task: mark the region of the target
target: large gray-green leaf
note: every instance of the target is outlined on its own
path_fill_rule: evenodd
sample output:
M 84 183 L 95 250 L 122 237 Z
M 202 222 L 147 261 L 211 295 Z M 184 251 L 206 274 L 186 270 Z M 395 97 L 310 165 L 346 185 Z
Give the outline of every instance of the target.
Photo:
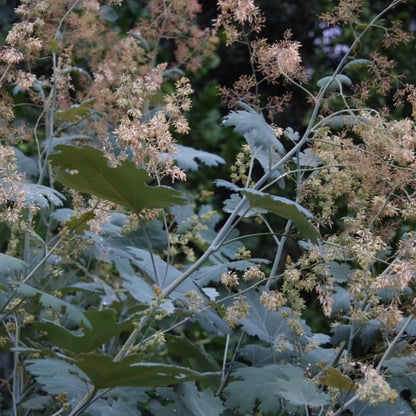
M 22 260 L 3 253 L 0 253 L 0 274 L 7 274 L 25 269 L 28 265 Z
M 266 414 L 270 414 L 277 415 L 281 409 L 280 402 L 278 399 L 279 387 L 276 382 L 279 365 L 269 365 L 260 368 L 252 367 L 238 369 L 232 375 L 234 379 L 241 379 L 232 381 L 225 389 L 227 396 L 226 405 L 234 409 L 239 409 L 239 414 L 246 414 L 255 415 L 254 410 L 258 404 L 258 409 Z
M 348 114 L 343 115 L 338 115 L 329 117 L 324 124 L 333 130 L 340 130 L 346 128 L 351 128 L 361 123 L 369 123 L 364 117 Z
M 382 403 L 372 407 L 369 403 L 365 403 L 360 401 L 356 401 L 346 408 L 351 411 L 354 416 L 409 416 L 414 414 L 410 405 L 406 401 L 399 397 L 394 403 Z
M 321 392 L 312 381 L 305 380 L 304 373 L 302 369 L 289 364 L 281 365 L 276 365 L 272 364 L 259 368 L 252 367 L 239 369 L 233 373 L 233 377 L 241 379 L 232 382 L 225 388 L 225 392 L 229 394 L 227 401 L 227 405 L 233 408 L 240 408 L 241 413 L 247 412 L 253 414 L 253 410 L 257 402 L 259 410 L 265 413 L 278 414 L 279 410 L 279 402 L 278 398 L 284 399 L 288 405 L 297 406 L 323 406 L 329 402 L 329 396 Z
M 128 247 L 127 249 L 129 253 L 133 255 L 134 259 L 133 262 L 139 269 L 147 274 L 162 290 L 167 287 L 182 274 L 178 269 L 167 263 L 155 254 L 151 254 L 149 251 L 133 247 Z M 174 298 L 181 298 L 184 294 L 193 289 L 197 289 L 195 285 L 188 279 L 183 282 L 171 295 Z
M 414 357 L 394 357 L 384 362 L 384 366 L 387 370 L 393 377 L 389 377 L 389 382 L 392 388 L 396 389 L 398 393 L 406 392 L 410 393 L 409 400 L 416 400 L 416 377 L 414 369 L 415 362 Z
M 307 219 L 313 217 L 311 213 L 299 204 L 289 199 L 268 194 L 246 188 L 241 192 L 246 196 L 250 203 L 251 207 L 264 209 L 268 211 L 276 214 L 288 220 L 292 220 L 298 230 L 304 238 L 309 239 L 313 242 L 318 242 L 320 238 L 320 235 L 318 231 Z
M 24 283 L 17 281 L 11 281 L 10 283 L 17 286 L 17 292 L 21 295 L 29 297 L 39 296 L 39 300 L 45 308 L 51 308 L 56 311 L 65 315 L 70 319 L 79 325 L 83 325 L 87 328 L 92 329 L 91 325 L 89 321 L 83 313 L 73 305 L 65 301 L 47 293 Z
M 213 392 L 210 389 L 199 391 L 196 387 L 194 383 L 184 383 L 174 389 L 172 388 L 160 388 L 156 390 L 158 396 L 163 400 L 168 402 L 167 406 L 163 406 L 158 402 L 152 401 L 151 406 L 154 413 L 159 416 L 169 416 L 177 414 L 183 416 L 220 416 L 225 409 L 218 397 L 215 397 Z
M 89 146 L 85 146 L 80 148 L 71 146 L 61 145 L 56 147 L 57 153 L 50 156 L 50 160 L 53 165 L 60 168 L 57 172 L 57 180 L 66 186 L 82 192 L 95 195 L 126 207 L 137 213 L 146 208 L 162 208 L 174 205 L 179 205 L 187 202 L 182 197 L 180 192 L 164 186 L 153 187 L 146 184 L 152 179 L 144 169 L 138 169 L 131 161 L 124 161 L 118 166 L 114 168 L 110 167 L 107 160 L 102 152 Z
M 19 168 L 19 172 L 23 172 L 26 174 L 26 178 L 31 177 L 35 177 L 39 174 L 39 170 L 37 162 L 35 157 L 29 157 L 24 154 L 21 150 L 15 147 L 13 149 L 15 153 Z
M 21 405 L 23 409 L 34 411 L 35 410 L 41 410 L 46 408 L 50 408 L 53 402 L 53 401 L 52 397 L 48 396 L 43 396 L 35 395 L 26 401 Z
M 26 183 L 22 186 L 25 192 L 25 201 L 27 205 L 37 205 L 42 209 L 49 208 L 49 204 L 51 203 L 56 206 L 62 206 L 64 201 L 66 199 L 64 195 L 52 188 L 43 185 L 32 183 Z
M 333 289 L 334 294 L 333 292 L 332 298 L 334 302 L 332 309 L 332 313 L 333 315 L 341 313 L 344 314 L 349 313 L 350 309 L 351 296 L 349 291 L 338 285 L 335 285 Z
M 338 74 L 334 76 L 336 77 L 331 76 L 327 76 L 322 78 L 317 82 L 317 86 L 321 88 L 325 87 L 330 90 L 340 89 L 343 85 L 350 86 L 352 83 L 351 79 L 347 76 L 342 74 Z
M 177 163 L 179 167 L 185 170 L 189 170 L 194 171 L 198 170 L 198 164 L 195 159 L 199 160 L 203 163 L 208 166 L 217 166 L 221 164 L 226 164 L 223 158 L 214 154 L 199 150 L 189 147 L 181 145 L 177 145 L 178 152 L 173 158 Z
M 244 110 L 232 111 L 223 119 L 223 125 L 228 126 L 233 126 L 236 133 L 242 134 L 255 154 L 257 148 L 262 148 L 270 152 L 274 148 L 281 154 L 285 154 L 285 150 L 282 144 L 277 138 L 271 126 L 267 123 L 262 114 L 257 112 L 248 105 L 242 102 L 239 102 L 240 106 L 244 108 Z
M 320 392 L 315 384 L 311 381 L 306 380 L 302 369 L 289 364 L 279 366 L 278 378 L 276 383 L 279 388 L 279 396 L 285 399 L 293 405 L 298 406 L 323 406 L 328 403 L 330 398 L 327 394 Z
M 43 385 L 43 390 L 52 395 L 58 395 L 64 392 L 67 393 L 69 404 L 75 404 L 83 397 L 92 386 L 87 376 L 76 366 L 55 358 L 48 358 L 44 359 L 27 360 L 26 364 L 26 369 L 36 378 L 37 382 Z
M 336 282 L 341 283 L 347 282 L 352 275 L 353 275 L 354 271 L 349 264 L 345 263 L 329 262 L 325 264 L 329 269 L 330 272 L 333 278 Z
M 252 336 L 256 336 L 261 340 L 268 343 L 273 343 L 278 335 L 285 335 L 289 338 L 293 336 L 293 331 L 288 326 L 280 311 L 276 312 L 270 311 L 260 302 L 258 292 L 251 290 L 246 294 L 245 301 L 250 305 L 249 313 L 246 318 L 241 320 L 242 325 L 245 332 Z M 305 326 L 304 330 L 307 335 L 311 335 L 310 329 Z

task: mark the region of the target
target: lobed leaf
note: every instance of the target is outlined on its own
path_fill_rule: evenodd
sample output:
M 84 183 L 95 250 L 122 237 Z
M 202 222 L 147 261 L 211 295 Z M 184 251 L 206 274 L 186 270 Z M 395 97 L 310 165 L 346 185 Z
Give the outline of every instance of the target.
M 36 359 L 27 361 L 26 369 L 36 378 L 37 382 L 43 385 L 43 390 L 52 395 L 58 395 L 66 391 L 70 405 L 79 401 L 91 387 L 90 379 L 76 366 L 60 359 L 52 358 L 46 358 L 44 359 Z
M 114 168 L 110 167 L 107 160 L 101 151 L 88 146 L 79 147 L 60 145 L 55 148 L 60 152 L 50 156 L 51 164 L 58 168 L 57 173 L 57 180 L 68 187 L 88 194 L 92 194 L 128 208 L 137 213 L 146 208 L 164 208 L 170 206 L 183 204 L 187 201 L 182 197 L 181 193 L 168 187 L 162 186 L 153 187 L 146 184 L 151 180 L 147 172 L 143 169 L 138 169 L 131 161 L 124 161 L 118 166 Z M 72 171 L 78 172 L 72 175 Z
M 347 391 L 355 391 L 355 385 L 353 381 L 348 377 L 342 374 L 340 370 L 330 367 L 322 371 L 326 374 L 319 378 L 320 382 L 325 385 L 329 387 Z
M 86 374 L 97 389 L 111 388 L 119 386 L 153 387 L 171 385 L 191 381 L 201 380 L 215 376 L 218 373 L 209 373 L 211 372 L 200 373 L 191 369 L 180 366 L 156 363 L 142 363 L 142 357 L 132 355 L 118 362 L 113 361 L 112 357 L 93 354 L 80 354 L 76 363 L 79 368 Z
M 156 390 L 157 393 L 163 400 L 168 402 L 168 404 L 164 406 L 155 401 L 151 402 L 151 407 L 154 413 L 160 416 L 170 416 L 176 414 L 183 416 L 220 416 L 225 409 L 220 399 L 214 395 L 212 391 L 208 389 L 199 391 L 194 383 L 184 383 L 174 389 L 172 388 L 160 388 Z
M 276 214 L 293 222 L 301 234 L 306 238 L 311 240 L 312 242 L 316 243 L 320 240 L 320 235 L 318 231 L 306 218 L 312 218 L 312 214 L 299 204 L 286 198 L 272 195 L 249 189 L 245 189 L 241 192 L 246 196 L 250 203 L 251 207 L 256 208 L 260 208 Z
M 279 375 L 276 383 L 280 389 L 278 395 L 290 402 L 290 404 L 297 406 L 323 406 L 329 403 L 330 397 L 325 393 L 320 392 L 316 385 L 312 381 L 306 380 L 302 369 L 289 364 L 279 366 Z
M 225 160 L 221 157 L 217 155 L 203 151 L 195 149 L 191 147 L 181 145 L 177 145 L 178 153 L 172 158 L 175 160 L 179 167 L 185 170 L 189 170 L 194 171 L 198 170 L 198 164 L 196 158 L 206 165 L 212 167 L 218 166 L 221 164 L 225 164 Z
M 305 378 L 303 370 L 290 364 L 280 365 L 271 364 L 260 368 L 253 367 L 238 369 L 233 373 L 233 377 L 241 379 L 233 381 L 225 388 L 225 392 L 229 394 L 226 404 L 233 408 L 239 408 L 241 413 L 246 413 L 253 414 L 253 410 L 259 402 L 258 409 L 267 414 L 277 414 L 280 410 L 280 402 L 276 399 L 280 398 L 287 400 L 288 404 L 294 406 L 323 406 L 329 402 L 329 397 L 326 393 L 321 393 L 312 381 L 305 380 Z
M 322 78 L 317 82 L 317 86 L 321 88 L 325 87 L 330 90 L 340 89 L 341 85 L 351 86 L 352 82 L 350 78 L 348 76 L 341 74 L 337 74 L 335 77 L 331 76 L 327 76 Z
M 58 324 L 53 322 L 35 322 L 34 326 L 41 331 L 46 339 L 50 341 L 55 345 L 76 354 L 83 352 L 89 352 L 95 350 L 103 344 L 107 342 L 123 331 L 130 329 L 131 325 L 128 321 L 122 323 L 118 323 L 115 309 L 104 309 L 102 310 L 90 309 L 85 312 L 85 316 L 91 324 L 91 328 L 84 328 L 83 334 L 75 334 Z
M 79 325 L 83 325 L 87 328 L 92 328 L 90 323 L 86 316 L 78 309 L 73 305 L 65 301 L 47 293 L 19 281 L 13 281 L 9 282 L 12 284 L 17 286 L 17 293 L 24 296 L 29 297 L 39 296 L 39 300 L 45 308 L 51 308 L 56 311 L 65 315 L 70 319 Z
M 231 111 L 223 120 L 223 125 L 228 126 L 233 126 L 236 133 L 242 134 L 255 154 L 255 149 L 259 147 L 270 151 L 273 147 L 281 154 L 285 154 L 285 150 L 281 142 L 277 138 L 271 126 L 267 123 L 262 114 L 257 112 L 248 105 L 242 102 L 238 102 L 245 110 Z
M 0 253 L 0 274 L 8 274 L 12 272 L 13 271 L 19 271 L 24 269 L 27 267 L 27 263 L 22 260 L 3 253 Z
M 71 122 L 77 121 L 80 117 L 83 117 L 88 115 L 91 111 L 92 110 L 82 105 L 75 105 L 73 106 L 72 106 L 66 110 L 59 110 L 55 112 L 55 117 L 56 117 L 64 121 Z

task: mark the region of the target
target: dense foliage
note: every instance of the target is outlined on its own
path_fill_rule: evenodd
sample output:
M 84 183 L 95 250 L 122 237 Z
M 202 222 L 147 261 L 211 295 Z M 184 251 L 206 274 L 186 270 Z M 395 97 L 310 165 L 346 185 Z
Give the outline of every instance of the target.
M 196 0 L 40 0 L 3 4 L 0 89 L 0 415 L 204 415 L 412 415 L 416 407 L 416 378 L 414 371 L 416 240 L 416 89 L 409 77 L 413 48 L 411 4 L 402 0 L 368 2 L 360 0 L 312 1 L 302 9 L 306 31 L 276 28 L 279 14 L 269 13 L 277 5 L 253 0 L 220 0 L 202 5 Z M 296 14 L 286 1 L 286 17 Z

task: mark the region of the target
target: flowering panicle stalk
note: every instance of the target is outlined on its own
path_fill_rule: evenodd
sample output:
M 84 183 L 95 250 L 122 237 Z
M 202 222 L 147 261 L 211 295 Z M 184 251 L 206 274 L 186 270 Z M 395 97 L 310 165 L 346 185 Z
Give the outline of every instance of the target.
M 305 85 L 310 76 L 302 65 L 301 46 L 288 29 L 280 41 L 271 42 L 260 34 L 267 20 L 253 0 L 219 0 L 215 29 L 203 29 L 196 23 L 203 4 L 196 0 L 148 0 L 139 21 L 126 34 L 112 21 L 111 6 L 122 3 L 117 0 L 22 0 L 16 12 L 20 20 L 12 26 L 0 51 L 0 221 L 8 227 L 7 253 L 13 256 L 11 269 L 20 280 L 4 308 L 5 337 L 0 337 L 0 345 L 14 344 L 13 393 L 14 414 L 25 393 L 21 379 L 26 352 L 20 329 L 44 317 L 54 319 L 37 332 L 34 341 L 53 343 L 54 333 L 64 333 L 66 317 L 91 316 L 92 328 L 80 326 L 83 342 L 97 329 L 101 343 L 82 353 L 89 358 L 101 353 L 123 366 L 138 357 L 144 362 L 159 353 L 156 366 L 164 359 L 171 369 L 193 357 L 167 357 L 177 337 L 168 333 L 218 307 L 215 320 L 208 319 L 207 327 L 218 327 L 226 337 L 220 387 L 214 399 L 219 408 L 233 402 L 222 398 L 222 390 L 228 382 L 244 384 L 250 380 L 229 380 L 228 354 L 236 345 L 231 361 L 237 361 L 246 340 L 258 336 L 253 345 L 271 362 L 287 366 L 288 362 L 304 369 L 297 381 L 314 390 L 312 382 L 333 390 L 331 404 L 319 390 L 310 399 L 326 403 L 319 406 L 304 404 L 305 410 L 338 415 L 357 399 L 373 405 L 396 400 L 398 395 L 383 372 L 389 358 L 413 318 L 416 263 L 416 232 L 410 231 L 399 240 L 398 230 L 416 220 L 416 124 L 411 118 L 395 121 L 386 116 L 385 110 L 368 108 L 374 93 L 391 94 L 396 106 L 408 104 L 416 115 L 416 87 L 391 74 L 396 64 L 379 49 L 367 55 L 362 83 L 353 83 L 348 75 L 365 33 L 378 25 L 384 49 L 410 40 L 396 21 L 389 27 L 379 19 L 400 0 L 395 0 L 365 27 L 359 23 L 365 8 L 362 0 L 341 0 L 332 12 L 321 16 L 326 25 L 350 25 L 354 40 L 332 74 L 307 91 Z M 128 160 L 147 172 L 155 184 L 187 180 L 185 171 L 175 164 L 179 137 L 192 131 L 187 119 L 193 92 L 189 73 L 197 71 L 214 56 L 219 31 L 226 35 L 226 46 L 242 44 L 247 50 L 251 72 L 238 78 L 231 88 L 218 88 L 231 109 L 242 104 L 251 120 L 240 120 L 248 144 L 242 146 L 231 169 L 232 192 L 243 191 L 225 207 L 231 215 L 217 223 L 217 213 L 206 206 L 195 215 L 202 201 L 190 202 L 183 212 L 148 209 L 132 214 L 106 200 L 65 189 L 66 207 L 56 212 L 61 201 L 48 160 L 56 144 L 70 142 L 75 146 L 86 144 L 102 150 L 113 168 Z M 264 121 L 263 112 L 272 122 L 291 100 L 290 86 L 302 90 L 313 105 L 309 121 L 302 134 Z M 93 386 L 77 402 L 65 391 L 55 397 L 59 410 L 77 416 L 106 393 Z M 351 364 L 368 325 L 378 326 L 381 337 L 374 367 L 368 363 L 375 358 L 364 351 L 357 366 Z M 240 228 L 263 226 L 273 247 L 242 246 L 233 232 Z M 332 326 L 335 336 L 314 336 L 305 321 L 309 305 L 320 307 L 324 326 Z M 88 341 L 66 347 L 66 340 L 53 350 L 54 360 L 80 366 L 75 350 L 87 348 Z M 319 377 L 324 370 L 340 371 L 341 381 L 357 391 L 350 400 L 340 405 L 340 389 L 332 386 L 332 378 Z M 34 115 L 29 127 L 16 122 L 13 93 L 29 102 Z M 24 312 L 29 303 L 15 296 L 18 290 L 30 294 L 30 284 L 42 306 L 31 315 Z M 316 218 L 320 223 L 323 237 L 294 247 L 299 234 L 307 234 Z M 111 312 L 116 317 L 109 325 L 116 336 L 105 338 L 95 316 Z M 18 145 L 36 156 L 37 163 L 21 173 Z M 251 223 L 248 195 L 267 201 Z M 270 206 L 288 222 L 276 225 L 263 214 Z M 199 331 L 189 331 L 197 340 L 189 350 L 204 358 Z M 264 135 L 282 145 L 278 154 L 260 143 Z M 201 272 L 191 289 L 177 290 L 196 270 Z M 282 95 L 270 97 L 267 90 L 270 85 L 277 86 Z M 169 387 L 162 390 L 173 397 L 180 392 Z M 290 402 L 279 390 L 279 403 Z M 241 337 L 236 343 L 232 331 L 241 331 Z M 215 287 L 205 287 L 209 279 L 215 280 Z M 259 329 L 249 321 L 259 317 Z M 255 258 L 254 251 L 272 259 Z M 154 378 L 168 376 L 162 369 Z M 393 80 L 401 89 L 393 93 Z M 336 338 L 344 338 L 336 351 Z M 290 186 L 283 188 L 282 176 Z M 34 198 L 30 185 L 38 191 Z
M 234 2 L 228 1 L 218 1 L 219 14 L 216 23 L 216 28 L 224 31 L 226 38 L 226 45 L 230 46 L 234 43 L 244 44 L 247 48 L 252 70 L 250 75 L 242 74 L 234 84 L 232 88 L 220 87 L 220 95 L 230 108 L 238 108 L 238 101 L 242 101 L 248 104 L 253 105 L 267 111 L 269 117 L 272 121 L 278 112 L 282 111 L 291 98 L 290 92 L 284 93 L 279 96 L 262 95 L 260 88 L 264 83 L 275 84 L 283 80 L 296 80 L 302 84 L 306 79 L 306 74 L 301 64 L 301 57 L 299 51 L 300 43 L 291 39 L 291 31 L 287 30 L 284 35 L 283 40 L 270 44 L 268 40 L 259 36 L 266 19 L 252 0 Z M 255 35 L 254 40 L 250 38 Z

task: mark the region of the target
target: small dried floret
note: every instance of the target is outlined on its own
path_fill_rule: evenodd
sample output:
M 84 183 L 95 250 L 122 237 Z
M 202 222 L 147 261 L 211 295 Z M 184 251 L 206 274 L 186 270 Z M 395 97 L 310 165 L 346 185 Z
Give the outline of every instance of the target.
M 286 300 L 282 292 L 276 291 L 270 292 L 263 291 L 260 297 L 260 301 L 265 307 L 267 309 L 271 311 L 278 311 L 286 302 Z
M 249 312 L 250 308 L 249 304 L 245 300 L 244 296 L 239 296 L 236 300 L 231 306 L 227 307 L 226 312 L 225 319 L 231 328 L 235 328 L 240 320 L 246 318 Z
M 0 59 L 4 62 L 8 64 L 16 64 L 22 61 L 24 58 L 22 53 L 13 47 L 5 47 L 0 53 Z
M 265 278 L 265 276 L 264 272 L 262 272 L 256 264 L 245 271 L 243 275 L 243 279 L 244 281 L 248 281 L 252 280 L 257 279 L 261 280 Z
M 240 260 L 249 259 L 251 258 L 251 251 L 247 249 L 244 247 L 240 247 L 237 252 L 235 256 L 236 260 Z
M 376 370 L 370 366 L 364 366 L 362 370 L 364 374 L 364 380 L 358 384 L 360 384 L 357 390 L 357 394 L 360 400 L 367 402 L 372 406 L 375 406 L 379 404 L 384 402 L 393 403 L 398 397 L 398 393 L 393 389 L 390 386 L 384 378 Z
M 228 271 L 227 273 L 223 273 L 221 277 L 221 282 L 224 286 L 229 287 L 237 286 L 239 284 L 239 280 L 237 274 L 234 272 L 232 272 Z

